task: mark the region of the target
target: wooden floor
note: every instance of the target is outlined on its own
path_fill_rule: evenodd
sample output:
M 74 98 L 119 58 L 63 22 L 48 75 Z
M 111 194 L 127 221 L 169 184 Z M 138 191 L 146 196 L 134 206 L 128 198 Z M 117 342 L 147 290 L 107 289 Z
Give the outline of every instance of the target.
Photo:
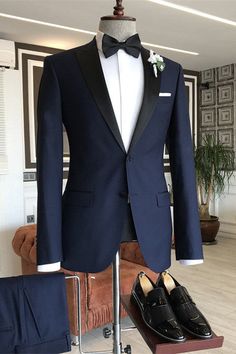
M 204 314 L 210 323 L 215 333 L 219 335 L 223 335 L 225 339 L 223 348 L 217 349 L 205 350 L 194 352 L 205 354 L 236 354 L 236 240 L 218 236 L 218 244 L 213 246 L 204 246 L 204 250 L 205 260 L 203 265 L 191 266 L 181 266 L 175 260 L 174 251 L 172 255 L 172 266 L 169 272 L 183 285 L 185 285 L 198 307 Z M 110 339 L 104 339 L 102 333 L 102 328 L 91 331 L 83 337 L 84 351 L 107 350 L 112 349 L 112 343 Z M 132 354 L 149 354 L 151 353 L 138 332 L 135 330 L 131 332 L 122 333 L 122 340 L 123 346 L 130 344 L 132 348 Z M 125 325 L 130 325 L 131 321 L 127 318 L 123 323 Z M 72 354 L 79 353 L 78 348 L 73 347 Z

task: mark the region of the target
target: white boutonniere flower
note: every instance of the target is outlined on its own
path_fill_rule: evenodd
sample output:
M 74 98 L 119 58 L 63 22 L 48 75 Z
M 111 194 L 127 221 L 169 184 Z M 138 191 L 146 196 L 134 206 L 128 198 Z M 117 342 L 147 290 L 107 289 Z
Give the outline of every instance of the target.
M 157 78 L 158 74 L 158 70 L 162 72 L 165 68 L 165 64 L 163 58 L 164 57 L 162 57 L 154 52 L 155 51 L 150 50 L 150 58 L 149 56 L 148 61 L 152 64 L 155 77 Z

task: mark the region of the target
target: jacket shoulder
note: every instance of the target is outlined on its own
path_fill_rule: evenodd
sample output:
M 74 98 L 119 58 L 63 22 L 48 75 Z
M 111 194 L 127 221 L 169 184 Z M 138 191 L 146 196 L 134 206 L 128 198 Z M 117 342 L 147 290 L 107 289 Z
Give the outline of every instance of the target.
M 54 63 L 59 62 L 66 60 L 72 56 L 73 56 L 75 52 L 84 51 L 82 50 L 86 49 L 94 44 L 94 38 L 93 40 L 83 45 L 75 47 L 65 50 L 63 50 L 60 52 L 46 56 L 47 60 L 53 61 Z
M 168 65 L 168 68 L 179 72 L 180 68 L 182 67 L 181 64 L 168 58 L 163 56 L 163 59 L 166 64 L 167 67 Z

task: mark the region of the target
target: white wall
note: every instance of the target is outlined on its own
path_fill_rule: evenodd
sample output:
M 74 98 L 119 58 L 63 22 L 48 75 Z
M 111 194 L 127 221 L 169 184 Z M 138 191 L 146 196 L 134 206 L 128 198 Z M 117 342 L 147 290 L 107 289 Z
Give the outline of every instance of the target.
M 223 195 L 215 200 L 215 207 L 216 215 L 219 216 L 220 223 L 220 227 L 219 231 L 221 235 L 227 237 L 236 239 L 236 173 L 235 171 L 232 177 L 231 176 L 229 190 L 226 186 L 224 195 Z
M 24 221 L 24 206 L 23 183 L 23 146 L 22 141 L 23 127 L 21 99 L 22 95 L 21 90 L 19 70 L 6 70 L 2 75 L 4 87 L 4 104 L 6 120 L 5 119 L 6 133 L 6 139 L 8 162 L 8 170 L 6 174 L 0 174 L 0 277 L 6 276 L 19 275 L 21 270 L 19 257 L 14 254 L 11 243 L 15 231 Z

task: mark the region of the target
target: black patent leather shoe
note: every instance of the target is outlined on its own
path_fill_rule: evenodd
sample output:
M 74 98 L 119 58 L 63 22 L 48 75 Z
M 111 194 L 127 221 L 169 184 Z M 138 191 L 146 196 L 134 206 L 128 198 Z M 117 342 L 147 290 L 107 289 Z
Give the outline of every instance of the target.
M 156 286 L 148 276 L 144 272 L 138 273 L 138 275 L 132 289 L 131 300 L 133 302 L 139 307 L 143 320 L 147 326 L 151 329 L 157 334 L 163 338 L 169 341 L 178 342 L 182 342 L 186 340 L 181 328 L 177 321 L 172 309 L 167 300 L 164 289 Z
M 196 305 L 193 301 L 186 288 L 178 283 L 175 278 L 167 272 L 162 272 L 158 280 L 156 285 L 163 288 L 168 299 L 176 316 L 178 321 L 183 328 L 191 334 L 197 337 L 204 339 L 211 338 L 212 336 L 212 331 L 210 326 L 207 320 L 199 310 Z

